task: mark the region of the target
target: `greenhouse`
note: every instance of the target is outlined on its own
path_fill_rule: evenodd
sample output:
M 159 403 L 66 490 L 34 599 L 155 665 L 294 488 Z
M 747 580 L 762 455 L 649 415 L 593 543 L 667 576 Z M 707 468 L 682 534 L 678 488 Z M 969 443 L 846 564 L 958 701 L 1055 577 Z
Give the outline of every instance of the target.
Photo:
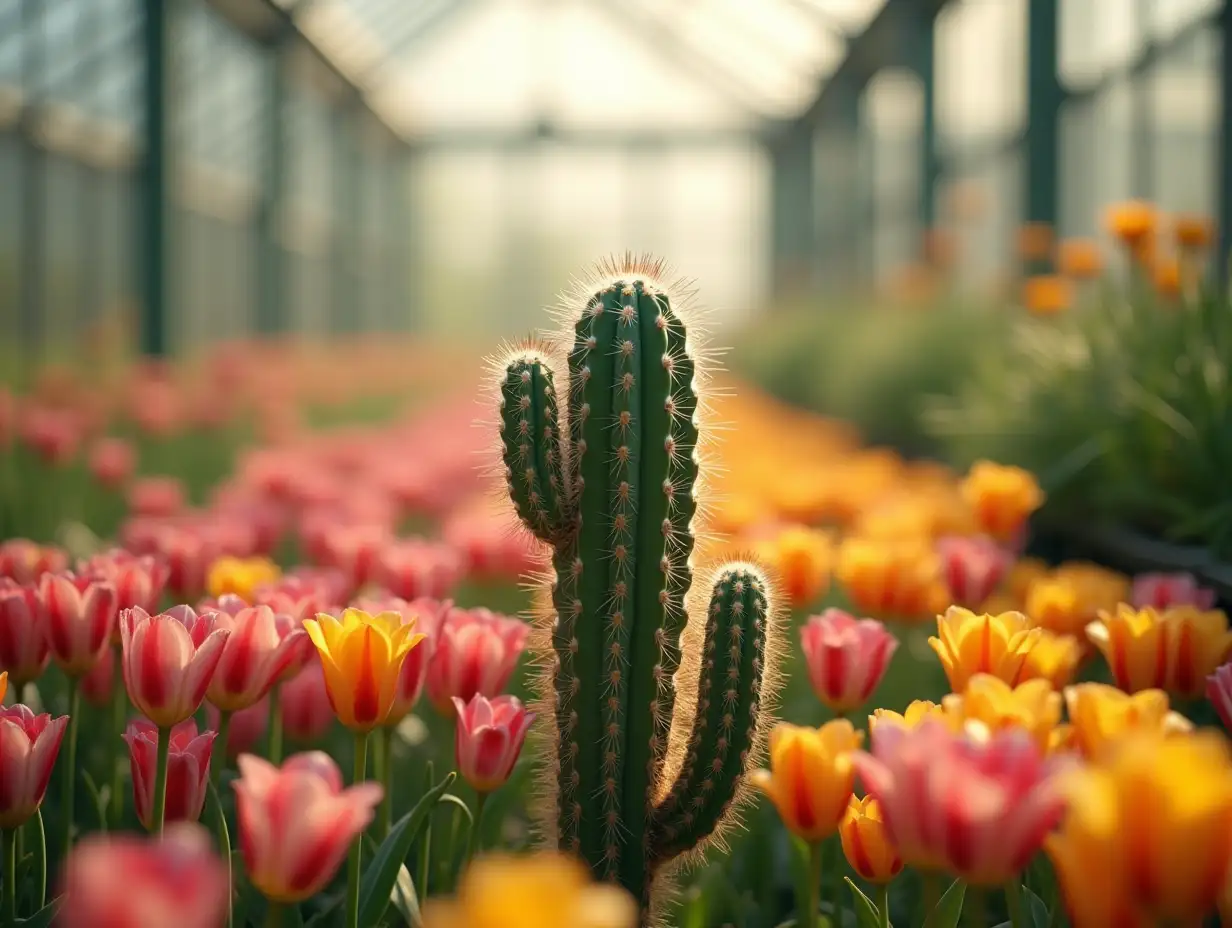
M 1232 924 L 1232 203 L 1232 1 L 1228 0 L 0 0 L 0 924 L 76 928 L 966 928 L 1136 928 Z

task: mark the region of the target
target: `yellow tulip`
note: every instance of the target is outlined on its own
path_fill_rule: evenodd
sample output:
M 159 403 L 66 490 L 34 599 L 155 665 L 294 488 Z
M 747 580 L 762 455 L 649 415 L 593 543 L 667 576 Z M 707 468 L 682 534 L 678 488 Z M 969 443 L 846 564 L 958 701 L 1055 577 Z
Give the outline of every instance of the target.
M 860 612 L 880 617 L 916 621 L 935 613 L 949 601 L 947 588 L 940 575 L 940 563 L 931 545 L 919 539 L 894 541 L 849 537 L 840 544 L 835 574 L 847 597 Z
M 783 588 L 792 606 L 805 607 L 817 601 L 829 588 L 833 541 L 828 533 L 801 525 L 793 525 L 784 529 L 773 538 L 757 545 L 757 553 L 777 570 Z
M 878 802 L 869 795 L 862 799 L 852 796 L 839 827 L 840 840 L 845 857 L 854 871 L 865 880 L 875 883 L 887 883 L 903 870 L 903 862 L 896 846 L 890 837 Z
M 496 855 L 480 857 L 463 872 L 456 897 L 448 900 L 432 899 L 425 904 L 423 918 L 424 928 L 635 928 L 638 922 L 638 908 L 632 897 L 619 886 L 593 883 L 584 865 L 574 858 L 552 852 L 523 857 Z
M 1045 680 L 1055 689 L 1061 690 L 1072 681 L 1083 655 L 1083 647 L 1078 639 L 1070 635 L 1059 635 L 1041 629 L 1042 634 L 1028 653 L 1019 676 L 1019 682 L 1038 679 Z
M 1229 630 L 1227 616 L 1220 610 L 1204 611 L 1192 606 L 1175 606 L 1161 612 L 1149 607 L 1138 611 L 1121 603 L 1114 612 L 1100 611 L 1098 620 L 1087 625 L 1087 636 L 1104 654 L 1118 686 L 1130 693 L 1156 687 L 1187 698 L 1197 698 L 1203 694 L 1206 678 L 1224 661 L 1232 647 L 1232 634 Z
M 1043 503 L 1044 495 L 1035 478 L 1030 472 L 1017 467 L 1005 466 L 988 461 L 977 461 L 961 484 L 963 497 L 974 512 L 977 521 L 984 532 L 1001 540 L 1010 539 L 1020 531 L 1029 515 Z
M 1019 729 L 1031 735 L 1042 751 L 1048 751 L 1054 731 L 1060 720 L 1062 708 L 1062 697 L 1044 680 L 1031 680 L 1014 687 L 997 677 L 987 674 L 977 674 L 971 678 L 962 695 L 950 694 L 943 698 L 944 710 L 964 726 L 967 721 L 979 721 L 992 732 L 1008 729 Z
M 1017 611 L 994 615 L 978 615 L 966 609 L 952 606 L 938 618 L 938 637 L 929 637 L 929 643 L 940 659 L 953 691 L 961 693 L 972 676 L 981 673 L 991 674 L 1010 684 L 1017 682 L 1028 654 L 1044 633 L 1039 629 L 1029 628 L 1027 617 Z
M 901 714 L 895 711 L 882 708 L 876 708 L 869 718 L 870 731 L 874 725 L 885 724 L 895 724 L 907 728 L 914 728 L 926 719 L 939 719 L 949 724 L 954 721 L 945 711 L 942 705 L 926 700 L 913 700 Z
M 1030 587 L 1037 581 L 1049 577 L 1051 572 L 1047 563 L 1037 558 L 1021 558 L 1011 566 L 1005 584 L 1011 597 L 1022 603 L 1026 600 Z
M 209 595 L 216 598 L 228 594 L 236 595 L 249 604 L 253 603 L 254 592 L 258 587 L 278 581 L 281 574 L 280 568 L 273 561 L 263 557 L 240 558 L 225 556 L 214 561 L 210 567 L 207 575 L 206 584 Z
M 327 690 L 336 715 L 345 726 L 363 733 L 383 724 L 393 704 L 401 669 L 406 656 L 426 636 L 414 633 L 414 619 L 403 624 L 402 616 L 395 612 L 384 612 L 374 616 L 354 607 L 344 611 L 341 621 L 327 613 L 304 621 L 304 626 L 320 654 Z
M 852 795 L 855 775 L 851 754 L 861 745 L 863 733 L 857 732 L 847 719 L 836 719 L 817 729 L 781 723 L 774 728 L 770 737 L 770 770 L 757 770 L 752 775 L 751 782 L 774 802 L 786 827 L 805 841 L 816 842 L 835 832 Z
M 1183 733 L 1192 730 L 1192 724 L 1184 716 L 1169 710 L 1169 698 L 1163 690 L 1149 689 L 1130 695 L 1115 687 L 1097 683 L 1084 683 L 1065 688 L 1064 695 L 1069 717 L 1072 746 L 1089 760 L 1097 759 L 1102 753 L 1128 735 L 1137 732 Z
M 1169 738 L 1157 733 L 1134 733 L 1110 750 L 1095 767 L 1074 773 L 1069 783 L 1070 811 L 1066 830 L 1048 846 L 1065 884 L 1071 907 L 1090 906 L 1077 897 L 1093 893 L 1086 879 L 1108 880 L 1113 889 L 1119 889 L 1130 908 L 1150 918 L 1152 924 L 1196 924 L 1216 905 L 1232 862 L 1232 756 L 1225 738 L 1212 730 Z

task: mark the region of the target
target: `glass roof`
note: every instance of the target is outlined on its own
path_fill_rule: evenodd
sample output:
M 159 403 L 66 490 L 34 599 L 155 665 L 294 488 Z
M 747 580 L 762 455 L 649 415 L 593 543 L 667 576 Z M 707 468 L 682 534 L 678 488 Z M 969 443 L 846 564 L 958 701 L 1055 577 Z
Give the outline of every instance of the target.
M 302 30 L 363 88 L 374 108 L 400 132 L 432 136 L 461 131 L 524 130 L 548 121 L 561 130 L 750 128 L 763 119 L 793 117 L 805 108 L 844 55 L 847 36 L 860 32 L 886 0 L 417 0 L 281 0 L 293 12 Z

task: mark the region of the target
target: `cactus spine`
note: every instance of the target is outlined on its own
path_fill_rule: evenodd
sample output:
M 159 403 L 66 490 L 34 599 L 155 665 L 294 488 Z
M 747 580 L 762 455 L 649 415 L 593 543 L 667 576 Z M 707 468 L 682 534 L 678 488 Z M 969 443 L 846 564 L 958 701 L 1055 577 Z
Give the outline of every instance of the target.
M 554 820 L 548 825 L 559 846 L 579 854 L 598 876 L 624 884 L 648 909 L 653 879 L 676 858 L 703 847 L 731 816 L 759 731 L 772 630 L 768 583 L 750 564 L 729 565 L 715 574 L 708 612 L 697 618 L 696 635 L 686 636 L 686 600 L 691 588 L 699 457 L 697 359 L 671 294 L 657 282 L 659 265 L 628 260 L 603 266 L 604 282 L 580 297 L 559 351 L 532 347 L 513 352 L 503 364 L 500 432 L 509 493 L 525 526 L 554 548 L 550 640 L 543 688 L 554 724 L 551 765 Z M 567 403 L 558 409 L 555 374 L 567 375 Z M 682 661 L 681 640 L 695 640 L 697 650 Z

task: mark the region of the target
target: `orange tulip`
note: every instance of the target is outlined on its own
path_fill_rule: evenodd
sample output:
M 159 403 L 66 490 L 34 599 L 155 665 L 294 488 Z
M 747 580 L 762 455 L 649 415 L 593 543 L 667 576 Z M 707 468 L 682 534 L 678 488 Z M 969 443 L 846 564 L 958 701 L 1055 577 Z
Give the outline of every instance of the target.
M 1096 683 L 1082 683 L 1065 689 L 1064 696 L 1070 721 L 1071 743 L 1087 760 L 1096 760 L 1130 734 L 1137 732 L 1180 734 L 1192 730 L 1192 724 L 1184 716 L 1169 710 L 1168 695 L 1161 690 L 1149 689 L 1130 695 L 1112 686 Z
M 1232 649 L 1232 634 L 1229 630 L 1227 616 L 1220 610 L 1204 611 L 1192 606 L 1176 606 L 1161 612 L 1149 607 L 1140 611 L 1121 603 L 1114 612 L 1100 611 L 1098 620 L 1087 626 L 1087 637 L 1105 655 L 1118 686 L 1130 693 L 1151 688 L 1163 689 L 1186 698 L 1199 698 L 1203 693 L 1206 679 L 1226 658 Z
M 1042 635 L 1041 630 L 1030 628 L 1026 617 L 1020 613 L 1010 612 L 994 616 L 977 614 L 958 607 L 952 607 L 943 615 L 937 617 L 939 637 L 929 637 L 929 644 L 938 655 L 954 692 L 961 693 L 976 674 L 991 674 L 1012 685 L 1017 682 L 1028 654 Z
M 1070 635 L 1058 635 L 1042 629 L 1042 634 L 1028 653 L 1018 679 L 1020 683 L 1031 680 L 1046 680 L 1053 688 L 1059 690 L 1071 683 L 1084 653 L 1082 640 Z
M 887 830 L 878 802 L 871 797 L 857 798 L 852 796 L 839 827 L 839 833 L 844 855 L 854 871 L 865 880 L 875 883 L 887 883 L 900 873 L 903 868 L 903 861 Z
M 835 832 L 852 796 L 855 774 L 852 757 L 864 737 L 846 719 L 836 719 L 817 729 L 781 723 L 774 728 L 770 737 L 770 770 L 757 770 L 752 775 L 751 782 L 774 802 L 786 828 L 807 842 L 817 842 Z
M 1057 262 L 1059 272 L 1074 280 L 1087 280 L 1099 277 L 1103 270 L 1103 259 L 1098 243 L 1087 239 L 1069 239 L 1061 242 L 1058 247 Z
M 1032 314 L 1038 316 L 1056 316 L 1072 307 L 1074 298 L 1072 286 L 1067 278 L 1057 275 L 1035 275 L 1024 281 L 1022 299 L 1024 307 Z
M 913 542 L 878 541 L 849 537 L 840 546 L 835 574 L 848 598 L 859 611 L 883 618 L 894 618 L 906 621 L 919 620 L 942 609 L 947 599 L 947 590 L 940 574 L 940 561 L 930 545 Z
M 1024 526 L 1028 516 L 1044 502 L 1044 495 L 1032 474 L 1018 467 L 1000 465 L 989 461 L 977 461 L 962 482 L 963 496 L 974 510 L 981 528 L 990 535 L 1005 540 L 1014 537 Z
M 962 694 L 948 694 L 943 698 L 944 710 L 955 718 L 959 727 L 970 721 L 982 723 L 991 732 L 1012 729 L 1024 731 L 1031 736 L 1043 753 L 1048 751 L 1053 732 L 1061 719 L 1062 698 L 1045 680 L 1032 680 L 1015 687 L 994 676 L 987 674 L 977 674 L 971 678 Z
M 1107 212 L 1107 222 L 1110 233 L 1126 246 L 1133 247 L 1140 246 L 1144 241 L 1153 237 L 1157 227 L 1157 212 L 1151 205 L 1140 201 L 1129 201 L 1112 206 Z
M 1182 250 L 1197 251 L 1202 251 L 1209 248 L 1214 238 L 1214 228 L 1209 218 L 1198 214 L 1178 214 L 1174 220 L 1174 236 L 1177 244 Z

